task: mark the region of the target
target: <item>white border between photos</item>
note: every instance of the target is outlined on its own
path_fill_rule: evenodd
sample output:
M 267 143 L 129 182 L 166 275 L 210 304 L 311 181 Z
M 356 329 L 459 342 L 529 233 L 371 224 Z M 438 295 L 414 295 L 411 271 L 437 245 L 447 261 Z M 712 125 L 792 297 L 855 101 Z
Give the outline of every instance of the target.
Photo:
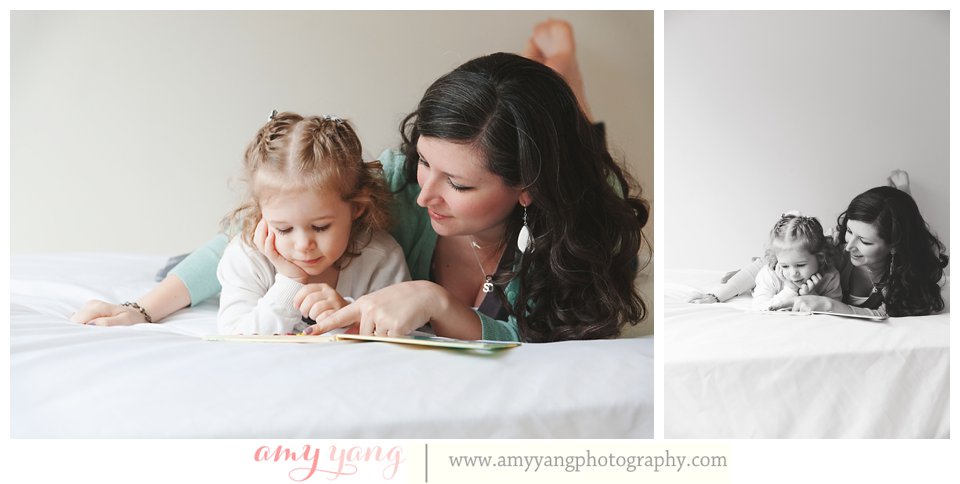
M 0 319 L 10 321 L 5 316 L 10 314 L 9 288 L 10 274 L 10 241 L 11 192 L 10 179 L 11 168 L 10 151 L 10 91 L 9 87 L 10 77 L 10 39 L 9 32 L 10 18 L 9 11 L 2 11 L 4 34 L 0 39 L 0 55 L 3 59 L 2 64 L 5 73 L 3 77 L 4 87 L 0 103 L 6 115 L 0 121 L 3 127 L 0 137 L 0 148 L 2 152 L 0 178 L 4 195 L 0 200 L 0 213 L 3 217 L 0 227 L 0 248 L 5 255 L 0 260 Z M 0 396 L 0 406 L 3 410 L 4 419 L 0 423 L 0 431 L 7 440 L 9 448 L 10 422 L 10 379 L 5 377 Z M 0 339 L 3 343 L 5 357 L 0 362 L 0 374 L 9 375 L 10 364 L 9 353 L 9 321 L 6 328 L 0 334 Z
M 6 482 L 58 482 L 93 476 L 98 482 L 168 482 L 178 480 L 192 482 L 290 482 L 286 478 L 251 464 L 250 449 L 256 442 L 231 440 L 13 440 L 9 438 L 10 379 L 6 379 L 0 404 L 5 418 L 0 425 L 6 438 L 2 452 L 4 463 L 0 472 Z M 718 444 L 729 448 L 730 482 L 745 483 L 832 481 L 927 482 L 952 482 L 955 455 L 960 455 L 960 446 L 951 440 L 705 440 L 701 441 L 663 440 L 663 383 L 664 325 L 662 304 L 655 304 L 655 421 L 656 447 L 681 449 Z M 863 2 L 843 1 L 781 2 L 774 6 L 770 2 L 748 1 L 624 1 L 596 0 L 589 2 L 562 0 L 545 2 L 492 0 L 487 2 L 457 2 L 458 9 L 540 9 L 547 5 L 553 10 L 610 9 L 655 10 L 655 76 L 654 219 L 656 224 L 654 244 L 655 302 L 663 299 L 664 233 L 670 222 L 664 218 L 664 89 L 664 9 L 862 9 Z M 173 1 L 167 2 L 151 1 L 139 2 L 136 9 L 313 9 L 319 7 L 338 9 L 451 9 L 449 2 L 431 1 L 405 2 L 401 5 L 383 1 L 331 2 L 308 1 Z M 7 115 L 3 120 L 3 184 L 6 194 L 0 203 L 6 216 L 1 226 L 0 245 L 10 254 L 10 137 L 9 42 L 10 10 L 3 12 L 2 54 L 6 71 L 2 102 Z M 924 9 L 951 10 L 949 1 L 882 1 L 869 3 L 869 9 Z M 9 9 L 79 9 L 77 1 L 9 1 Z M 9 256 L 0 260 L 0 314 L 9 314 Z M 111 1 L 81 2 L 86 9 L 130 9 L 129 2 Z M 956 82 L 957 35 L 951 36 L 951 88 Z M 8 352 L 0 365 L 1 374 L 9 375 L 9 330 L 0 336 Z M 956 226 L 956 197 L 950 197 L 951 226 Z M 424 442 L 437 446 L 460 441 L 406 441 L 415 447 Z M 492 450 L 508 441 L 474 441 Z M 950 119 L 956 119 L 956 103 L 951 95 Z M 951 142 L 957 139 L 955 124 L 951 124 Z M 957 186 L 955 169 L 951 174 L 951 186 Z M 532 453 L 539 449 L 535 442 L 528 442 Z M 608 442 L 628 448 L 631 442 Z M 367 482 L 342 478 L 333 482 Z M 951 333 L 951 346 L 956 346 L 956 332 Z M 951 289 L 951 300 L 957 300 L 957 289 Z M 951 388 L 958 388 L 955 376 L 951 376 Z M 635 481 L 656 482 L 639 475 Z M 585 473 L 582 482 L 594 482 Z

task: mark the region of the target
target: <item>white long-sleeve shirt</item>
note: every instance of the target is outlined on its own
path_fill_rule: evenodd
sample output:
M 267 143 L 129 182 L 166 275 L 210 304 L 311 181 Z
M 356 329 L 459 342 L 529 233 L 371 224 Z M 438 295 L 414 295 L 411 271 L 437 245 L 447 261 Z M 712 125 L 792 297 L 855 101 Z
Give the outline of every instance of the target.
M 753 309 L 765 310 L 787 298 L 797 296 L 798 292 L 785 283 L 768 265 L 764 265 L 760 270 L 755 279 L 756 287 L 754 288 L 752 305 Z M 822 279 L 815 293 L 810 294 L 825 296 L 837 300 L 841 300 L 843 295 L 840 283 L 839 271 L 832 269 L 821 274 Z
M 236 236 L 226 248 L 217 270 L 217 276 L 222 286 L 218 319 L 218 329 L 221 334 L 286 334 L 292 332 L 302 316 L 298 308 L 294 306 L 294 297 L 304 285 L 278 273 L 272 263 L 255 248 L 248 245 Z M 373 291 L 410 279 L 402 248 L 388 233 L 380 231 L 374 233 L 368 245 L 339 273 L 336 290 L 345 299 L 352 300 Z

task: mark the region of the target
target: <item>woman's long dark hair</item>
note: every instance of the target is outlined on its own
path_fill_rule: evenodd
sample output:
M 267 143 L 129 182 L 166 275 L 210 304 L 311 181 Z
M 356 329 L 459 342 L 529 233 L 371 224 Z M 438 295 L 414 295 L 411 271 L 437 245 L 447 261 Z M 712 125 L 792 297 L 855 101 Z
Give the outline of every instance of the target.
M 431 84 L 416 109 L 401 124 L 407 183 L 415 183 L 418 158 L 416 143 L 421 135 L 473 146 L 484 156 L 489 170 L 503 178 L 507 185 L 526 189 L 532 198 L 527 218 L 535 250 L 525 252 L 516 271 L 513 267 L 499 267 L 495 280 L 501 285 L 519 277 L 520 291 L 512 306 L 499 294 L 510 312 L 517 318 L 521 337 L 526 341 L 551 341 L 618 337 L 625 324 L 636 324 L 646 316 L 646 307 L 634 283 L 639 249 L 650 250 L 640 230 L 648 221 L 649 207 L 623 169 L 611 158 L 603 138 L 580 109 L 576 97 L 562 77 L 544 65 L 513 54 L 498 53 L 471 60 Z M 522 224 L 523 208 L 518 204 L 508 221 L 504 240 L 511 251 Z
M 917 204 L 909 194 L 892 187 L 875 187 L 855 197 L 837 220 L 838 242 L 838 253 L 842 253 L 846 243 L 847 221 L 852 220 L 872 224 L 877 228 L 878 234 L 894 253 L 887 257 L 893 263 L 880 281 L 885 287 L 883 298 L 887 313 L 891 316 L 926 315 L 944 310 L 944 303 L 938 283 L 943 276 L 943 269 L 947 266 L 949 258 L 945 253 L 945 247 L 931 231 L 921 215 Z

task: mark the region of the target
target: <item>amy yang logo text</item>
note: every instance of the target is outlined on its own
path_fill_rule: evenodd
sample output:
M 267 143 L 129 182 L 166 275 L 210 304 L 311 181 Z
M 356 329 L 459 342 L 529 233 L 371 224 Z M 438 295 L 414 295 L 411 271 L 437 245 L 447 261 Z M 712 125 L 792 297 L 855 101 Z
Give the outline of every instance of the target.
M 386 448 L 379 446 L 363 446 L 341 447 L 332 444 L 325 450 L 307 444 L 298 450 L 280 445 L 272 446 L 261 446 L 255 450 L 254 458 L 256 462 L 268 462 L 278 464 L 289 464 L 288 477 L 295 482 L 303 482 L 315 477 L 323 477 L 327 480 L 336 480 L 345 476 L 358 476 L 371 477 L 378 474 L 385 480 L 392 480 L 397 474 L 404 460 L 401 446 Z

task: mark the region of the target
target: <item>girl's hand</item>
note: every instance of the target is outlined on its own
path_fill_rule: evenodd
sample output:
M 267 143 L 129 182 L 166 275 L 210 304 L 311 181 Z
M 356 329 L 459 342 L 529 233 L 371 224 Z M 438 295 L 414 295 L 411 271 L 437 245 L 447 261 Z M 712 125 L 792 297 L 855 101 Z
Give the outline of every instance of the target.
M 131 307 L 117 305 L 99 300 L 91 300 L 68 318 L 72 322 L 88 325 L 107 326 L 134 325 L 132 324 L 147 323 L 140 311 Z
M 800 296 L 815 294 L 822 280 L 820 273 L 817 273 L 813 275 L 799 287 L 798 292 Z
M 783 275 L 782 270 L 778 265 L 774 271 L 776 275 L 781 281 L 784 285 L 786 289 L 788 289 L 797 295 L 800 287 L 792 281 Z
M 359 324 L 359 334 L 364 335 L 393 336 L 404 336 L 428 323 L 435 312 L 439 312 L 443 308 L 437 307 L 447 299 L 440 291 L 441 287 L 428 281 L 409 281 L 399 283 L 362 296 L 352 303 L 321 320 L 309 329 L 309 334 L 321 334 L 339 328 L 355 324 Z
M 319 320 L 328 316 L 336 311 L 348 305 L 348 303 L 335 289 L 324 283 L 317 283 L 315 284 L 307 284 L 296 294 L 294 301 L 294 305 L 299 308 L 301 314 L 314 320 Z
M 308 281 L 309 275 L 299 267 L 292 262 L 285 258 L 277 251 L 275 243 L 277 234 L 269 229 L 269 226 L 262 218 L 256 227 L 253 240 L 256 247 L 274 266 L 279 273 L 291 279 L 304 284 Z

